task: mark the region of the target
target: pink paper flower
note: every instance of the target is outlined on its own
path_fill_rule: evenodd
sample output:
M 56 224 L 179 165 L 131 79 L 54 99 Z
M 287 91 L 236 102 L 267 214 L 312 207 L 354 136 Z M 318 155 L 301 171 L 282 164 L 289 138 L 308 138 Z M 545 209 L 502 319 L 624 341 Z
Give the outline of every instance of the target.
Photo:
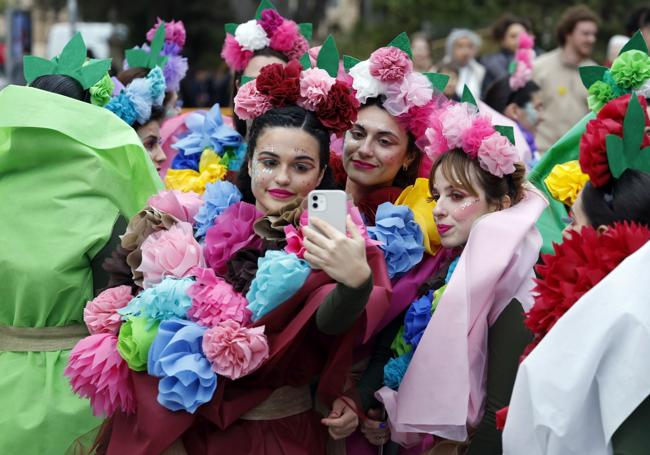
M 398 82 L 403 80 L 413 69 L 412 63 L 409 57 L 404 51 L 392 46 L 388 46 L 379 49 L 372 53 L 369 59 L 370 63 L 370 72 L 372 76 L 384 82 Z
M 424 136 L 417 140 L 416 144 L 433 162 L 437 161 L 438 157 L 442 154 L 450 150 L 450 148 L 445 137 L 442 132 L 442 124 L 439 117 L 437 117 L 432 120 L 431 125 L 425 132 Z
M 264 214 L 257 211 L 254 205 L 242 201 L 229 207 L 216 219 L 214 224 L 207 232 L 205 240 L 204 252 L 207 263 L 218 274 L 222 276 L 227 272 L 227 262 L 233 253 L 243 248 L 261 248 L 263 240 L 254 233 L 253 223 Z
M 417 138 L 423 136 L 430 123 L 430 118 L 437 110 L 435 101 L 431 101 L 423 106 L 412 106 L 407 113 L 400 115 L 397 119 L 400 124 Z
M 64 373 L 69 379 L 73 391 L 82 397 L 88 398 L 95 416 L 110 416 L 117 410 L 127 413 L 134 413 L 136 407 L 132 383 L 128 366 L 117 351 L 117 335 L 102 333 L 89 336 L 79 341 L 71 352 Z
M 230 68 L 236 71 L 243 71 L 248 64 L 253 55 L 253 52 L 242 48 L 236 40 L 234 36 L 230 34 L 226 34 L 224 45 L 221 54 L 221 56 Z
M 456 103 L 446 109 L 441 115 L 442 133 L 445 138 L 450 150 L 462 146 L 464 137 L 466 133 L 471 127 L 473 119 L 472 116 L 476 113 L 476 108 L 466 103 Z
M 485 170 L 495 176 L 500 177 L 513 173 L 516 170 L 514 165 L 518 160 L 518 154 L 514 146 L 510 143 L 508 139 L 496 131 L 495 133 L 483 140 L 478 152 L 478 158 L 480 166 Z
M 212 327 L 224 321 L 231 320 L 243 325 L 250 324 L 251 314 L 247 307 L 247 300 L 230 285 L 221 278 L 216 276 L 213 270 L 208 268 L 198 268 L 193 271 L 196 281 L 189 289 L 187 293 L 192 299 L 192 306 L 188 311 L 188 316 L 194 321 L 205 327 Z
M 535 40 L 534 36 L 529 34 L 524 31 L 522 31 L 519 35 L 518 40 L 519 38 L 519 48 L 522 49 L 533 49 Z
M 309 44 L 305 37 L 300 34 L 293 43 L 293 47 L 289 50 L 285 52 L 285 53 L 290 60 L 299 60 L 309 49 Z
M 255 81 L 251 81 L 240 87 L 234 99 L 235 106 L 234 110 L 238 117 L 243 120 L 251 120 L 263 114 L 271 108 L 270 100 L 267 96 L 260 93 L 257 89 Z
M 509 81 L 511 89 L 515 91 L 520 89 L 524 87 L 532 78 L 532 67 L 528 67 L 520 62 L 517 66 L 514 74 L 512 74 Z
M 298 101 L 298 105 L 308 110 L 315 111 L 318 106 L 326 97 L 336 80 L 330 76 L 325 70 L 317 68 L 313 68 L 302 71 L 300 77 L 300 98 Z
M 284 18 L 275 10 L 270 8 L 262 11 L 261 16 L 258 22 L 266 32 L 268 36 L 272 36 L 275 30 L 284 22 Z
M 172 20 L 165 23 L 165 41 L 176 44 L 179 48 L 183 47 L 186 41 L 186 31 L 182 21 L 176 21 Z M 147 33 L 146 37 L 149 42 L 152 42 L 156 32 L 160 26 L 162 22 L 161 18 L 157 18 L 157 22 Z
M 287 244 L 284 249 L 288 253 L 294 253 L 299 259 L 304 259 L 305 250 L 304 243 L 304 237 L 301 231 L 297 230 L 293 225 L 288 225 L 284 227 L 284 230 Z
M 270 47 L 281 52 L 286 52 L 290 50 L 294 47 L 294 42 L 299 38 L 300 34 L 297 24 L 295 22 L 288 20 L 284 20 L 282 24 L 274 31 L 270 41 Z
M 211 362 L 213 370 L 218 374 L 234 380 L 249 374 L 258 368 L 269 357 L 269 349 L 267 340 L 264 334 L 264 326 L 251 328 L 242 327 L 238 322 L 229 320 L 209 329 L 204 333 L 202 345 L 205 356 Z
M 480 147 L 483 140 L 493 134 L 495 130 L 492 125 L 489 117 L 479 115 L 474 117 L 471 127 L 467 130 L 462 140 L 462 147 L 465 152 L 473 158 L 476 158 Z
M 144 277 L 144 287 L 147 288 L 161 282 L 163 278 L 169 276 L 177 278 L 181 278 L 191 275 L 191 270 L 195 267 L 200 267 L 204 265 L 202 246 L 194 239 L 192 226 L 185 222 L 179 222 L 168 230 L 153 233 L 144 241 L 141 247 L 142 255 L 142 262 L 136 270 L 142 272 Z
M 385 93 L 386 97 L 384 104 L 384 108 L 393 116 L 398 116 L 406 113 L 412 106 L 423 106 L 432 100 L 433 93 L 433 89 L 430 81 L 420 73 L 415 72 L 407 75 L 401 83 L 391 83 L 387 85 Z
M 126 306 L 132 299 L 131 286 L 117 286 L 119 287 L 110 288 L 102 292 L 93 300 L 89 301 L 84 309 L 84 321 L 90 333 L 95 334 L 104 333 L 117 334 L 121 325 L 121 315 L 116 311 Z
M 182 221 L 194 224 L 194 217 L 198 212 L 203 203 L 201 196 L 193 192 L 183 192 L 176 190 L 164 190 L 149 198 L 148 205 L 153 208 L 169 214 Z

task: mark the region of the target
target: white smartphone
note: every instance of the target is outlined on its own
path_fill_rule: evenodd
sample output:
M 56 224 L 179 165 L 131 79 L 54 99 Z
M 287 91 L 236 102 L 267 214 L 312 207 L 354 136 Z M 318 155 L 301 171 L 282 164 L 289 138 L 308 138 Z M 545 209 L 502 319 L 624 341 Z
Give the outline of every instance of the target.
M 346 234 L 347 198 L 347 194 L 341 190 L 312 190 L 308 196 L 308 212 L 309 218 L 316 217 L 326 222 L 342 233 Z

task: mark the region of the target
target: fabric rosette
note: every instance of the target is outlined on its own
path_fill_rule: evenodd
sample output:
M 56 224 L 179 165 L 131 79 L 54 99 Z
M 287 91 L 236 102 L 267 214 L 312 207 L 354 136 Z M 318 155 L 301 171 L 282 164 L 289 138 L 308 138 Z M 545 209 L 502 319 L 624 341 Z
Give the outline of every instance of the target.
M 110 416 L 117 410 L 127 413 L 134 413 L 136 407 L 133 389 L 128 366 L 118 353 L 116 347 L 118 338 L 114 335 L 109 333 L 101 333 L 86 337 L 79 341 L 71 351 L 64 373 L 68 378 L 74 392 L 82 397 L 89 398 L 94 416 Z
M 152 326 L 145 317 L 128 317 L 122 326 L 118 337 L 117 350 L 122 358 L 125 360 L 130 369 L 137 371 L 145 371 L 147 367 L 148 352 L 157 333 L 158 327 L 158 322 L 154 322 Z
M 227 271 L 227 262 L 233 253 L 243 248 L 261 248 L 263 241 L 253 232 L 253 224 L 262 214 L 258 212 L 254 205 L 244 202 L 239 202 L 227 208 L 215 221 L 213 226 L 208 229 L 205 239 L 204 255 L 208 265 L 219 275 L 224 275 Z
M 234 380 L 252 373 L 269 357 L 269 346 L 264 331 L 264 326 L 248 328 L 243 326 L 235 320 L 226 320 L 205 331 L 203 338 L 203 351 L 212 365 L 213 370 L 219 375 Z
M 258 261 L 263 255 L 261 251 L 253 248 L 244 248 L 235 252 L 230 258 L 227 263 L 228 272 L 223 276 L 227 283 L 232 285 L 234 290 L 245 295 L 248 291 L 258 269 Z
M 625 89 L 633 89 L 642 85 L 646 80 L 650 79 L 650 56 L 645 52 L 635 49 L 624 52 L 615 59 L 611 67 L 611 74 L 616 84 Z
M 169 169 L 165 178 L 165 184 L 168 189 L 176 189 L 185 192 L 194 192 L 199 194 L 203 194 L 207 184 L 222 180 L 226 177 L 228 171 L 227 160 L 217 154 L 211 148 L 206 148 L 201 155 L 199 163 L 199 170 L 189 169 Z
M 117 286 L 119 287 L 110 288 L 102 292 L 94 299 L 88 302 L 84 310 L 84 321 L 90 333 L 95 334 L 104 333 L 117 334 L 122 323 L 121 316 L 117 311 L 127 305 L 132 299 L 131 286 Z
M 390 359 L 384 367 L 384 385 L 394 390 L 398 390 L 398 389 L 407 370 L 413 355 L 413 351 L 410 351 L 398 357 Z
M 289 226 L 296 228 L 305 224 L 307 218 L 307 213 L 302 206 L 304 199 L 301 197 L 297 197 L 291 202 L 278 209 L 270 211 L 260 218 L 254 223 L 253 228 L 256 234 L 267 241 L 276 242 L 280 242 L 284 241 L 286 232 L 285 228 Z
M 166 230 L 154 233 L 145 240 L 141 247 L 142 261 L 137 270 L 143 273 L 144 281 L 144 287 L 147 288 L 159 283 L 166 277 L 181 278 L 190 275 L 190 271 L 195 267 L 200 267 L 204 265 L 202 246 L 195 240 L 192 226 L 185 222 L 180 222 Z
M 158 389 L 158 402 L 164 407 L 173 411 L 183 410 L 192 413 L 196 412 L 199 406 L 211 400 L 217 385 L 217 376 L 212 370 L 210 363 L 203 353 L 202 348 L 203 336 L 206 329 L 191 321 L 171 319 L 161 323 L 157 334 L 149 351 L 148 364 L 148 374 L 160 378 Z
M 504 136 L 497 132 L 495 132 L 482 141 L 478 151 L 478 160 L 481 168 L 498 177 L 503 177 L 515 172 L 515 165 L 519 160 L 519 155 L 513 144 Z
M 203 203 L 202 199 L 197 193 L 191 192 L 183 192 L 176 190 L 164 190 L 149 198 L 147 205 L 160 211 L 170 214 L 180 221 L 194 224 L 194 217 L 198 212 Z
M 206 185 L 206 189 L 203 195 L 203 205 L 201 205 L 198 212 L 195 216 L 196 226 L 195 236 L 198 238 L 203 238 L 218 216 L 229 207 L 234 204 L 241 201 L 242 195 L 235 185 L 226 181 L 217 181 L 217 182 Z
M 188 294 L 192 299 L 192 305 L 188 312 L 189 318 L 205 327 L 213 327 L 224 321 L 231 320 L 243 325 L 249 324 L 251 317 L 251 311 L 246 307 L 248 303 L 244 297 L 233 289 L 223 278 L 217 277 L 212 269 L 207 268 L 196 268 L 193 273 L 197 279 L 188 290 Z
M 430 292 L 414 301 L 410 306 L 405 315 L 403 337 L 406 343 L 410 344 L 415 349 L 416 349 L 432 316 L 432 302 L 434 298 L 434 294 L 431 290 Z
M 573 160 L 562 164 L 555 165 L 544 181 L 552 197 L 560 201 L 569 206 L 573 205 L 578 195 L 584 186 L 589 180 L 589 176 L 583 173 L 577 160 Z
M 178 279 L 174 278 L 165 278 L 163 281 L 154 287 L 146 289 L 137 296 L 124 308 L 118 311 L 122 316 L 143 316 L 147 321 L 147 329 L 152 328 L 157 321 L 161 321 L 172 318 L 186 318 L 187 311 L 191 308 L 192 302 L 191 298 L 186 291 L 193 285 L 194 281 L 189 278 Z
M 395 205 L 403 205 L 408 207 L 412 210 L 415 220 L 420 227 L 424 237 L 423 243 L 427 254 L 434 255 L 441 249 L 440 238 L 433 216 L 433 211 L 436 204 L 431 198 L 429 187 L 429 180 L 426 178 L 418 178 L 413 185 L 406 187 L 395 202 Z
M 380 242 L 379 248 L 384 252 L 390 279 L 394 278 L 408 271 L 422 260 L 424 249 L 423 243 L 424 237 L 419 225 L 415 222 L 413 213 L 407 206 L 396 206 L 389 202 L 379 205 L 376 216 L 376 225 L 368 228 L 370 237 Z
M 249 303 L 248 307 L 252 314 L 252 320 L 256 321 L 292 297 L 301 288 L 311 272 L 309 265 L 294 254 L 289 254 L 282 251 L 270 250 L 259 260 L 257 273 L 246 296 Z

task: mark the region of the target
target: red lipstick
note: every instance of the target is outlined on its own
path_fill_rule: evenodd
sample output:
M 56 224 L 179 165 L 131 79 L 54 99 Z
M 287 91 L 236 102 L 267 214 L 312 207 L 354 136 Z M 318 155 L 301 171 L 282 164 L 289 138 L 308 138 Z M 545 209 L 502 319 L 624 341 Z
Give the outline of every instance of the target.
M 359 160 L 352 160 L 353 162 L 354 167 L 359 170 L 371 170 L 377 167 L 377 166 L 371 163 Z
M 453 227 L 450 225 L 441 224 L 437 224 L 436 226 L 439 234 L 442 236 L 443 235 Z
M 273 197 L 279 199 L 287 199 L 295 196 L 295 193 L 291 192 L 287 190 L 277 188 L 271 189 L 267 190 L 267 192 Z

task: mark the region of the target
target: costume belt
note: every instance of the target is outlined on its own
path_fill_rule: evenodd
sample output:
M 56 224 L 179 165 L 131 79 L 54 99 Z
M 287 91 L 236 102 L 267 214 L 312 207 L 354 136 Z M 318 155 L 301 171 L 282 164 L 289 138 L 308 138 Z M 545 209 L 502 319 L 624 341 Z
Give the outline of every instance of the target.
M 23 327 L 0 325 L 0 352 L 41 352 L 67 350 L 72 349 L 78 341 L 89 334 L 84 323 L 54 327 Z
M 311 394 L 309 386 L 305 385 L 300 387 L 284 386 L 274 390 L 268 398 L 256 407 L 241 416 L 242 420 L 275 420 L 284 418 L 303 413 L 313 408 Z

